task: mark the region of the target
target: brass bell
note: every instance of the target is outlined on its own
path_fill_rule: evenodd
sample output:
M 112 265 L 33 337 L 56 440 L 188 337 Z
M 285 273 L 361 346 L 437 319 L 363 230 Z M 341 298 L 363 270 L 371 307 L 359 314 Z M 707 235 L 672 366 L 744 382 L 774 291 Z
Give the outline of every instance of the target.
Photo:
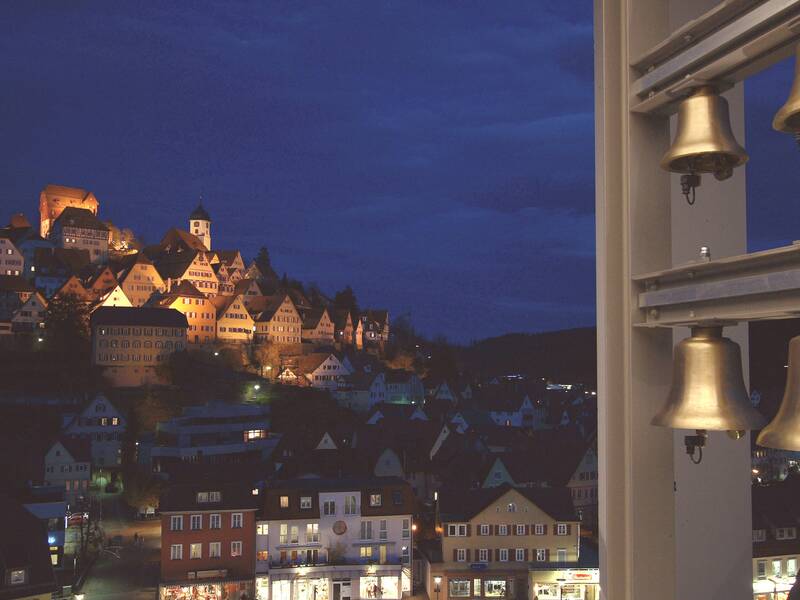
M 681 182 L 683 193 L 690 204 L 694 204 L 694 189 L 700 185 L 700 173 L 713 173 L 716 179 L 721 181 L 731 177 L 734 168 L 742 165 L 749 159 L 746 151 L 737 143 L 731 128 L 727 101 L 712 86 L 704 86 L 697 89 L 679 105 L 677 132 L 674 142 L 661 161 L 661 167 L 671 172 L 682 173 Z
M 683 340 L 676 346 L 674 354 L 672 386 L 665 405 L 652 421 L 653 425 L 682 429 L 740 431 L 761 428 L 765 422 L 764 417 L 752 405 L 743 380 L 740 346 L 722 335 L 722 326 L 692 327 L 691 337 Z
M 795 134 L 794 135 L 800 145 L 800 45 L 798 45 L 794 79 L 789 98 L 782 108 L 777 112 L 773 120 L 773 128 L 778 131 Z
M 789 344 L 789 360 L 786 386 L 781 405 L 774 419 L 762 430 L 757 439 L 757 445 L 771 448 L 800 451 L 800 336 L 792 339 Z

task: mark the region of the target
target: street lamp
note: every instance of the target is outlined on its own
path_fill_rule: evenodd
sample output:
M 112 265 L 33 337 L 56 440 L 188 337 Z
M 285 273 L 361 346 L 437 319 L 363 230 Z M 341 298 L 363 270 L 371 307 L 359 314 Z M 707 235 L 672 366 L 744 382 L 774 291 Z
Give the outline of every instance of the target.
M 442 577 L 437 575 L 433 577 L 434 585 L 434 591 L 436 592 L 436 596 L 437 600 L 439 599 L 439 594 L 441 587 Z
M 256 391 L 260 390 L 260 384 L 256 384 L 255 383 L 254 388 Z

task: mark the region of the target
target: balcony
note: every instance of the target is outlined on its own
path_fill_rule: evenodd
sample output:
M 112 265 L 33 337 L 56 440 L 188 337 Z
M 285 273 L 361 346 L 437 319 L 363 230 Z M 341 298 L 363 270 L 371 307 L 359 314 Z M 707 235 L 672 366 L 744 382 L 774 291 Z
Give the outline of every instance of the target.
M 349 566 L 373 566 L 377 567 L 394 566 L 402 566 L 403 564 L 401 557 L 389 557 L 382 563 L 375 559 L 350 558 L 346 557 L 329 560 L 325 557 L 319 557 L 318 560 L 311 562 L 299 558 L 293 561 L 289 560 L 282 562 L 279 560 L 269 560 L 269 569 L 284 569 L 297 568 Z

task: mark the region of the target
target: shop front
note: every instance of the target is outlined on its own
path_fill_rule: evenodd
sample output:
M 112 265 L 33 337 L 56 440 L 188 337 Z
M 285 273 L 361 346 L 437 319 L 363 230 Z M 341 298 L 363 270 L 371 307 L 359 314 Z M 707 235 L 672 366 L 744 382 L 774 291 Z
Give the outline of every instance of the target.
M 492 600 L 522 600 L 526 599 L 527 581 L 527 571 L 514 572 L 510 571 L 491 571 L 482 569 L 470 571 L 446 571 L 444 578 L 434 575 L 434 594 L 432 600 L 439 596 L 440 600 L 451 599 L 485 598 Z
M 275 570 L 268 577 L 261 577 L 257 580 L 258 600 L 401 600 L 404 583 L 410 584 L 410 579 L 403 577 L 401 566 L 369 565 L 360 570 L 349 566 L 305 567 Z
M 589 568 L 581 569 L 531 570 L 531 600 L 599 600 L 599 569 Z
M 795 577 L 774 577 L 766 579 L 758 579 L 753 582 L 753 600 L 787 600 L 790 591 L 795 582 Z
M 252 580 L 221 581 L 203 580 L 199 580 L 170 584 L 162 583 L 159 588 L 159 600 L 253 600 L 254 596 L 254 584 Z

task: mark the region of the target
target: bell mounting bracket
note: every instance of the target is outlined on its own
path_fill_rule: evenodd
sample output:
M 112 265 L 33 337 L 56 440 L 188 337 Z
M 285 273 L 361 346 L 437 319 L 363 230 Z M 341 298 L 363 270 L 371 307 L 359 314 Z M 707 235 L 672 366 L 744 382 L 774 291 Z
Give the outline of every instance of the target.
M 757 320 L 800 317 L 800 241 L 791 245 L 753 253 L 715 259 L 703 258 L 672 268 L 633 276 L 632 281 L 636 292 L 640 319 L 635 325 L 639 327 L 678 327 L 717 324 L 729 325 Z

